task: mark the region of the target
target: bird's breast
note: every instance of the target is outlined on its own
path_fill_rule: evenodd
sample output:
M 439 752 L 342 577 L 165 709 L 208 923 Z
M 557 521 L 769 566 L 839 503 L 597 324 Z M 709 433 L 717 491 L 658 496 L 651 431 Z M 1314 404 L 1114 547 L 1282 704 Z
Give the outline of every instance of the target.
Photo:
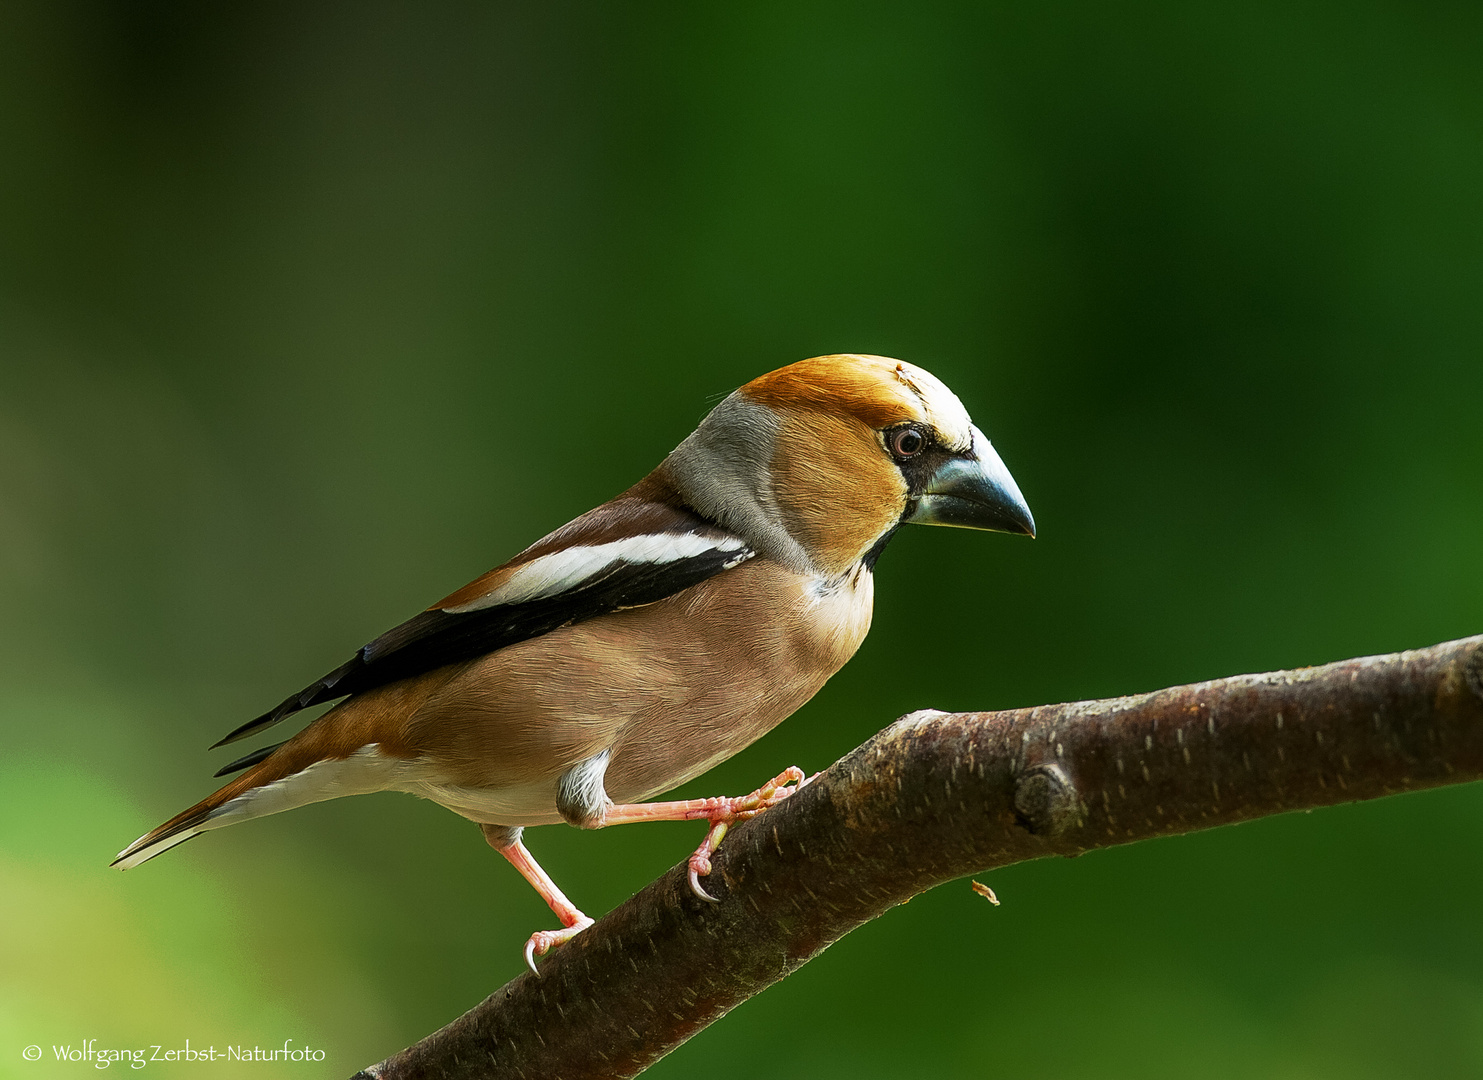
M 661 640 L 685 642 L 670 660 L 676 677 L 669 696 L 657 697 L 634 711 L 617 737 L 607 775 L 607 793 L 618 803 L 649 798 L 700 774 L 746 747 L 801 707 L 855 653 L 869 629 L 873 602 L 873 578 L 862 565 L 834 582 L 811 578 L 761 560 L 738 569 L 747 573 L 721 575 L 685 595 L 653 607 L 653 616 L 675 626 L 675 631 L 656 635 Z

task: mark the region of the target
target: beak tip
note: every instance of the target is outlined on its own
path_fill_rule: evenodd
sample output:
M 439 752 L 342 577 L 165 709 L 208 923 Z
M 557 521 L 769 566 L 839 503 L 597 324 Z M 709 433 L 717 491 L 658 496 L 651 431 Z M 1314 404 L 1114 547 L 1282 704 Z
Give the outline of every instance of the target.
M 1013 478 L 985 437 L 975 455 L 965 454 L 948 459 L 934 472 L 905 521 L 1036 536 L 1036 525 L 1029 507 Z

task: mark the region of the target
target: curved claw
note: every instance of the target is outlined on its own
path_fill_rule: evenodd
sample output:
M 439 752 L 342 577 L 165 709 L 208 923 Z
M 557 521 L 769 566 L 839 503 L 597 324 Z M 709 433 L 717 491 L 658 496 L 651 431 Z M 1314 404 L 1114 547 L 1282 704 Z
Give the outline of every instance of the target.
M 703 901 L 717 904 L 721 902 L 712 896 L 702 888 L 699 882 L 699 872 L 693 860 L 688 869 L 688 879 L 691 890 L 697 897 Z
M 579 912 L 577 921 L 563 929 L 551 931 L 538 931 L 532 934 L 526 943 L 524 955 L 528 967 L 539 979 L 540 973 L 535 962 L 535 957 L 543 955 L 552 949 L 561 946 L 582 931 L 593 925 L 594 921 Z

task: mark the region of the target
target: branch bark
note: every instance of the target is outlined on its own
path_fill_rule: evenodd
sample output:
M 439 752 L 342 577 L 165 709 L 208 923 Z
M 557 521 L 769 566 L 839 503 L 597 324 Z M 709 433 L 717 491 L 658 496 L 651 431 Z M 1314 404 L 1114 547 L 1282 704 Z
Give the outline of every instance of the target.
M 1316 668 L 1226 678 L 1133 697 L 987 713 L 914 712 L 878 734 L 784 803 L 731 830 L 705 886 L 721 903 L 703 904 L 688 889 L 682 862 L 544 961 L 541 978 L 523 974 L 444 1029 L 356 1076 L 376 1080 L 633 1076 L 748 998 L 788 975 L 851 930 L 943 881 L 1039 857 L 1064 855 L 1293 811 L 1483 778 L 1483 639 L 1482 635 L 1411 652 L 1349 660 Z

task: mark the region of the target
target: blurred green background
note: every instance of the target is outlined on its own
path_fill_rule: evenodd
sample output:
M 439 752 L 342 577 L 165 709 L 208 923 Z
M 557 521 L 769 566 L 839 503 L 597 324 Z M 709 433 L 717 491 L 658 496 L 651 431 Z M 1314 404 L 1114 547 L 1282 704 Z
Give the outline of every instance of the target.
M 465 820 L 402 795 L 346 799 L 213 834 L 125 876 L 105 868 L 119 847 L 212 789 L 209 742 L 342 660 L 361 643 L 640 477 L 686 434 L 715 398 L 762 371 L 823 351 L 864 350 L 918 361 L 952 385 L 999 447 L 1036 512 L 1040 540 L 908 529 L 880 562 L 875 629 L 856 660 L 792 721 L 686 790 L 738 794 L 792 762 L 817 770 L 912 708 L 997 708 L 1134 692 L 1197 679 L 1389 651 L 1483 631 L 1483 6 L 1458 1 L 570 5 L 8 2 L 0 8 L 0 1076 L 77 1075 L 51 1063 L 53 1046 L 312 1045 L 327 1059 L 283 1075 L 343 1077 L 440 1026 L 520 971 L 519 945 L 551 916 Z M 1428 1078 L 1483 1075 L 1483 791 L 1471 786 L 1293 817 L 992 873 L 1000 909 L 950 884 L 862 929 L 656 1066 L 653 1077 L 757 1077 L 788 1066 L 807 1076 Z M 693 825 L 589 833 L 541 828 L 530 846 L 589 913 L 605 912 L 681 858 L 699 838 Z

